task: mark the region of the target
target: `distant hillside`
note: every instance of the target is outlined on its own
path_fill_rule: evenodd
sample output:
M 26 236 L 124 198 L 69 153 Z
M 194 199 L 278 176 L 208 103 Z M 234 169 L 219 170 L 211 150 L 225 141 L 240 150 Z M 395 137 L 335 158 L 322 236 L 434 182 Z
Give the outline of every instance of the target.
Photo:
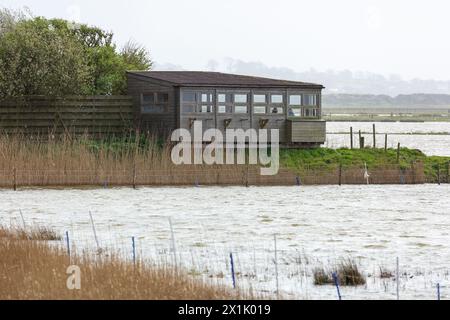
M 450 95 L 444 94 L 417 94 L 399 95 L 392 97 L 387 95 L 353 94 L 324 94 L 322 98 L 322 104 L 324 108 L 341 107 L 402 107 L 409 108 L 418 107 L 431 108 L 446 107 L 450 106 Z
M 299 71 L 286 67 L 275 67 L 266 65 L 260 62 L 248 62 L 237 59 L 227 58 L 221 61 L 210 60 L 203 70 L 214 71 L 220 71 L 240 74 L 301 81 L 318 83 L 323 84 L 326 88 L 323 93 L 336 94 L 366 94 L 395 96 L 401 94 L 413 94 L 417 93 L 438 94 L 450 94 L 450 81 L 418 79 L 406 80 L 397 75 L 392 75 L 386 76 L 369 72 L 358 72 L 346 70 L 330 70 L 322 71 L 310 69 L 306 63 L 303 71 Z M 156 65 L 156 69 L 163 70 L 179 70 L 182 66 L 170 65 Z

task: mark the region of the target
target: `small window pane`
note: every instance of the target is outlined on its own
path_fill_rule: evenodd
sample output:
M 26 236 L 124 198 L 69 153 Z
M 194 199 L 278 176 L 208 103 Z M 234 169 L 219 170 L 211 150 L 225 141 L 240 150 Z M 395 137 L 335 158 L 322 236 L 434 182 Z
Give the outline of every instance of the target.
M 218 102 L 221 103 L 230 103 L 232 99 L 231 98 L 231 94 L 218 94 Z
M 213 98 L 212 99 L 212 94 L 208 94 L 210 93 L 206 94 L 203 94 L 201 95 L 202 99 L 201 97 L 202 102 L 212 102 Z
M 214 111 L 213 108 L 213 106 L 209 105 L 203 105 L 201 106 L 199 111 L 203 113 L 210 113 Z
M 227 110 L 227 106 L 223 105 L 219 105 L 217 111 L 219 113 L 228 113 L 229 111 Z
M 271 102 L 274 103 L 283 103 L 283 96 L 281 95 L 271 95 Z
M 247 113 L 247 106 L 235 106 L 235 113 Z
M 290 95 L 289 98 L 289 104 L 292 105 L 301 105 L 302 101 L 301 103 L 301 95 Z
M 254 106 L 254 113 L 257 114 L 265 114 L 266 112 L 266 107 L 264 106 Z
M 282 114 L 283 112 L 283 108 L 281 107 L 273 107 L 270 109 L 270 113 L 275 114 Z
M 262 95 L 259 94 L 255 95 L 254 96 L 254 103 L 266 103 L 266 95 Z
M 248 100 L 247 94 L 235 94 L 234 97 L 234 102 L 237 103 L 247 103 L 247 98 Z
M 194 106 L 190 105 L 184 105 L 182 108 L 182 112 L 185 113 L 193 113 L 194 111 Z
M 308 106 L 315 106 L 317 103 L 316 99 L 316 95 L 312 94 L 308 94 L 306 95 L 305 96 L 305 104 Z
M 195 102 L 196 100 L 196 96 L 195 92 L 183 92 L 183 101 L 188 102 Z
M 143 102 L 152 102 L 153 104 L 154 100 L 154 94 L 152 93 L 148 93 L 150 94 L 143 94 L 142 96 Z
M 160 103 L 167 103 L 168 101 L 168 94 L 166 93 L 157 93 L 157 102 Z
M 288 116 L 293 117 L 300 117 L 301 115 L 301 108 L 289 108 L 288 111 Z

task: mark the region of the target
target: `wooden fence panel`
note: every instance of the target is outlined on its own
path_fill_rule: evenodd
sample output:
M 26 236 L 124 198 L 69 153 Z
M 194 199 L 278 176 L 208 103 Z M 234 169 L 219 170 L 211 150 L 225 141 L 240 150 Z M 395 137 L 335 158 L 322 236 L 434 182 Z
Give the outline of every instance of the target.
M 133 128 L 133 121 L 134 115 L 133 102 L 131 96 L 71 96 L 61 97 L 27 96 L 28 97 L 0 100 L 0 131 L 5 133 L 44 134 L 53 133 L 58 134 L 62 133 L 81 134 L 85 133 L 94 134 L 119 134 L 128 131 Z

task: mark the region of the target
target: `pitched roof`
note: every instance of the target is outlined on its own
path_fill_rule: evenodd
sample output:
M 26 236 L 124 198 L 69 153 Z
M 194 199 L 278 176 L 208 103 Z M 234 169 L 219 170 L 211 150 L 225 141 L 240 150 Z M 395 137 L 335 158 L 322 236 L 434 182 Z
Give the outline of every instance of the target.
M 127 73 L 167 82 L 177 86 L 240 86 L 263 87 L 290 87 L 313 88 L 324 88 L 322 85 L 318 84 L 304 82 L 284 80 L 250 76 L 215 72 L 193 71 L 130 71 Z

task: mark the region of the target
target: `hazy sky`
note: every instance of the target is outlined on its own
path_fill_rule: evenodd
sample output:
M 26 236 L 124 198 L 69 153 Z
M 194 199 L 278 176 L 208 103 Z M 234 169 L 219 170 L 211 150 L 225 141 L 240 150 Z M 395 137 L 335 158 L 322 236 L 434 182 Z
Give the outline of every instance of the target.
M 58 1 L 42 0 L 0 0 L 0 6 L 11 8 L 29 7 L 34 14 L 49 17 L 59 17 L 96 25 L 114 31 L 119 45 L 131 38 L 145 45 L 150 49 L 153 59 L 160 63 L 171 63 L 187 69 L 200 70 L 205 68 L 209 60 L 221 60 L 227 57 L 249 61 L 261 62 L 269 66 L 290 68 L 299 72 L 312 68 L 323 71 L 328 69 L 376 72 L 384 75 L 397 74 L 406 79 L 416 78 L 450 80 L 450 42 L 447 37 L 450 30 L 450 0 L 411 1 L 401 0 L 309 0 L 220 0 L 146 0 L 111 1 L 101 0 Z

